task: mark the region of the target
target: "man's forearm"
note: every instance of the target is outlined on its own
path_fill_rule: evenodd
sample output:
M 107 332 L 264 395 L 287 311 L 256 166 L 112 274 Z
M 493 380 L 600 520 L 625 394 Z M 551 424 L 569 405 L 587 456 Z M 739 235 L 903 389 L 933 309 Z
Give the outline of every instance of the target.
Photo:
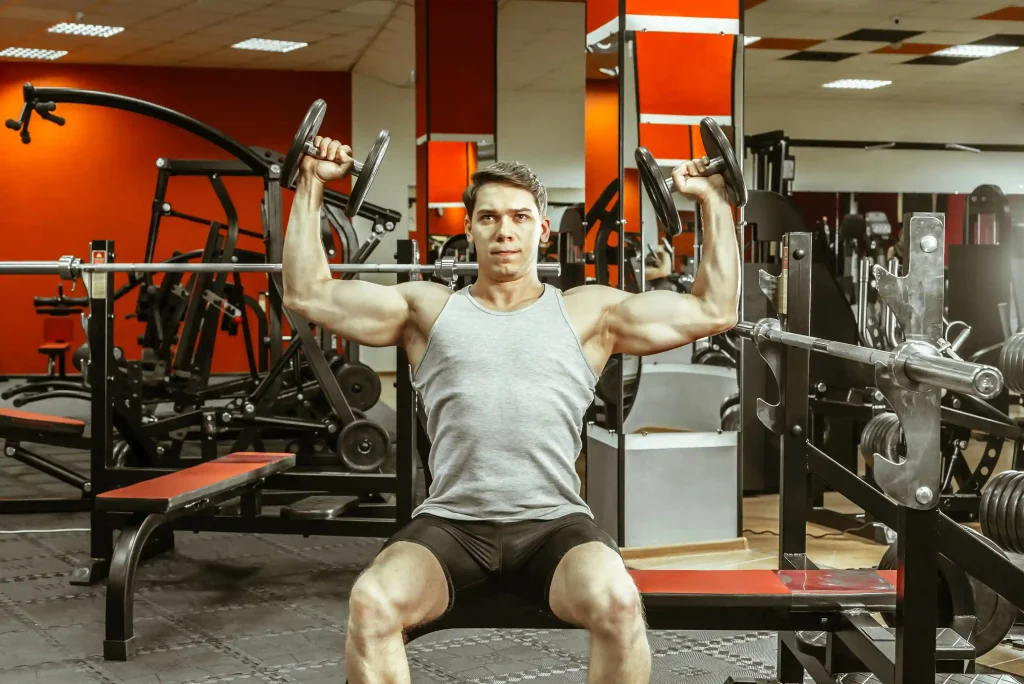
M 724 319 L 730 320 L 738 314 L 740 263 L 735 227 L 731 208 L 725 201 L 712 200 L 702 202 L 703 242 L 701 258 L 692 290 L 693 295 L 703 300 L 709 308 Z
M 323 195 L 323 186 L 319 181 L 300 176 L 294 195 L 283 246 L 283 273 L 284 295 L 286 300 L 300 301 L 308 297 L 317 284 L 332 277 L 329 269 L 329 265 L 320 236 L 320 211 Z

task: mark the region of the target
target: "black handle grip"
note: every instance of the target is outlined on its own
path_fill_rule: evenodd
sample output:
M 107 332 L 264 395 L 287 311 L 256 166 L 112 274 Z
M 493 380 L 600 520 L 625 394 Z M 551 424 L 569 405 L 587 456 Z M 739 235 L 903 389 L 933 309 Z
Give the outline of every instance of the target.
M 41 117 L 58 125 L 59 126 L 63 126 L 65 123 L 65 118 L 48 113 L 40 113 Z

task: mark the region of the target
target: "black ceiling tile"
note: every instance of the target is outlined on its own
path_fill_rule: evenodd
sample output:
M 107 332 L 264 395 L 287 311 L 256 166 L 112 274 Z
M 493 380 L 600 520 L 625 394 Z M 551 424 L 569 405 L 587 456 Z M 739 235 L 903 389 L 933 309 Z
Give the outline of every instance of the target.
M 1024 35 L 1020 34 L 996 34 L 986 38 L 974 41 L 970 44 L 979 45 L 1002 46 L 1009 46 L 1024 47 Z
M 920 35 L 924 32 L 916 31 L 881 29 L 860 29 L 860 30 L 841 36 L 835 40 L 867 41 L 872 42 L 895 43 Z
M 856 56 L 861 53 L 853 53 L 805 50 L 805 51 L 796 52 L 783 58 L 784 60 L 803 61 L 838 62 Z
M 904 62 L 901 64 L 931 65 L 953 66 L 973 61 L 979 58 L 963 57 L 949 57 L 929 55 Z

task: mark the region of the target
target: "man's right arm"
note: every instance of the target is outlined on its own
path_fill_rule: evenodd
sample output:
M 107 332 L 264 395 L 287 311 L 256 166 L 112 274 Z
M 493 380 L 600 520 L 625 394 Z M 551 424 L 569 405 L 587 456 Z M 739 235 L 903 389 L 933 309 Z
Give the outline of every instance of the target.
M 283 260 L 284 306 L 314 323 L 323 326 L 342 338 L 365 346 L 380 347 L 400 344 L 410 316 L 410 306 L 401 286 L 386 286 L 354 279 L 348 280 L 335 279 L 331 274 L 320 236 L 320 211 L 323 195 L 323 183 L 313 174 L 304 169 L 297 183 L 283 246 Z

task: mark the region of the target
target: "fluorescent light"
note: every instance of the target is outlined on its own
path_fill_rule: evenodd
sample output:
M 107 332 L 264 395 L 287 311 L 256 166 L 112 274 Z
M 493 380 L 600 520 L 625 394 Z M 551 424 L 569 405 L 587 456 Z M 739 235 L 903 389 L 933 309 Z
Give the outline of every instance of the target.
M 760 36 L 744 36 L 744 45 L 747 46 L 757 42 L 762 39 Z
M 50 33 L 55 33 L 106 38 L 110 37 L 124 31 L 124 27 L 98 25 L 75 23 L 61 23 L 47 29 Z
M 941 50 L 932 54 L 932 56 L 970 58 L 988 58 L 1020 49 L 1016 46 L 976 45 L 959 45 Z
M 65 51 L 12 47 L 8 47 L 0 52 L 0 57 L 5 57 L 25 59 L 54 60 L 69 54 Z
M 233 48 L 262 51 L 286 53 L 301 48 L 306 47 L 309 43 L 256 38 L 252 38 L 232 45 Z
M 893 81 L 883 80 L 857 79 L 843 79 L 823 84 L 822 88 L 841 89 L 849 89 L 870 90 L 890 85 Z

